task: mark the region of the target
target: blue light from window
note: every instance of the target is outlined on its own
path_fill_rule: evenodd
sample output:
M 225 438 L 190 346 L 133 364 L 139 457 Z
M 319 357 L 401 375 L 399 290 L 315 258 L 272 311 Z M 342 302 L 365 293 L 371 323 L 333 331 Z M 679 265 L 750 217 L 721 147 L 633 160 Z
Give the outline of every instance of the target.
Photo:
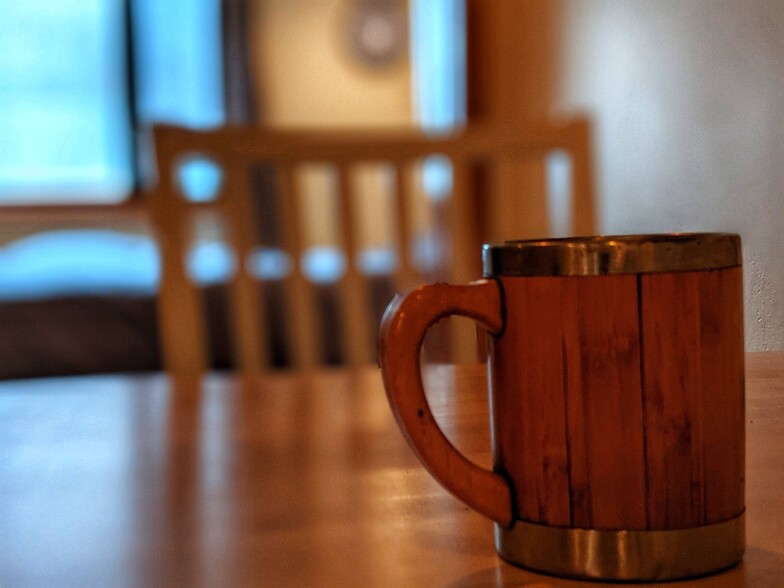
M 447 133 L 465 124 L 465 4 L 464 0 L 412 0 L 410 4 L 411 16 L 411 43 L 415 94 L 414 98 L 420 126 L 426 131 L 437 133 Z
M 237 268 L 236 256 L 232 248 L 224 242 L 211 240 L 196 243 L 188 253 L 186 261 L 186 266 L 189 277 L 196 283 L 200 285 L 218 284 L 228 282 L 235 273 Z
M 281 249 L 275 248 L 263 248 L 259 247 L 252 251 L 247 261 L 246 266 L 249 273 L 253 276 L 260 280 L 281 280 L 287 277 L 292 271 L 292 262 L 291 257 L 288 253 Z
M 0 300 L 31 299 L 90 294 L 153 294 L 158 284 L 160 269 L 157 247 L 152 239 L 143 235 L 124 234 L 117 231 L 92 229 L 62 230 L 35 234 L 4 246 L 0 248 Z
M 22 2 L 3 2 L 0 24 L 0 203 L 120 201 L 127 196 L 133 184 L 131 138 L 127 99 L 123 14 L 123 2 L 82 2 L 55 0 L 26 0 Z
M 360 251 L 357 260 L 357 267 L 362 274 L 370 276 L 387 276 L 392 274 L 396 271 L 398 264 L 398 256 L 396 251 L 388 248 L 371 248 Z
M 309 280 L 317 284 L 326 284 L 333 283 L 341 279 L 346 271 L 346 259 L 344 254 L 339 248 L 332 246 L 322 246 L 311 248 L 305 251 L 302 257 L 302 273 Z
M 466 116 L 465 0 L 411 0 L 411 47 L 413 59 L 414 97 L 419 124 L 425 132 L 436 134 L 450 133 L 465 124 Z M 452 189 L 452 170 L 449 161 L 445 157 L 434 156 L 426 159 L 423 164 L 423 176 L 425 192 L 432 200 L 439 200 L 449 197 Z
M 214 201 L 218 196 L 223 177 L 222 170 L 218 164 L 211 160 L 203 157 L 193 157 L 181 162 L 177 168 L 177 178 L 180 190 L 184 197 L 195 202 L 205 202 Z
M 175 2 L 156 0 L 134 0 L 132 6 L 136 69 L 136 89 L 138 116 L 142 123 L 162 122 L 194 127 L 208 127 L 224 123 L 221 16 L 221 0 L 179 0 Z

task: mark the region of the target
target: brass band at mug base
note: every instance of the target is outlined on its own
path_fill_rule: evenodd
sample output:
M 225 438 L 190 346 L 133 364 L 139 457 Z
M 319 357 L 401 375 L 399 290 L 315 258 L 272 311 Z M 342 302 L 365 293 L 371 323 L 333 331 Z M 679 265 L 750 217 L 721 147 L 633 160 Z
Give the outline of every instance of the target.
M 717 524 L 673 530 L 630 531 L 624 530 L 617 531 L 567 528 L 542 525 L 517 520 L 511 530 L 496 526 L 496 548 L 500 556 L 511 563 L 536 571 L 554 575 L 584 579 L 628 581 L 655 581 L 679 579 L 703 575 L 731 567 L 741 560 L 745 547 L 745 518 L 743 512 L 739 516 Z

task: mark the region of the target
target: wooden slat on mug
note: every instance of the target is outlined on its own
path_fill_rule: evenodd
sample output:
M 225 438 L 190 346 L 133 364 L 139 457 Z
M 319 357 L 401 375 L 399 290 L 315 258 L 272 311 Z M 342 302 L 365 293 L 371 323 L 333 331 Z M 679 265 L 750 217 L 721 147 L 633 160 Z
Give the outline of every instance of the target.
M 742 272 L 740 267 L 699 273 L 699 284 L 701 305 L 700 320 L 700 337 L 702 349 L 702 403 L 705 426 L 704 434 L 705 524 L 721 522 L 738 515 L 744 509 L 744 350 Z
M 647 274 L 640 277 L 644 376 L 643 383 L 647 473 L 648 529 L 669 529 L 691 527 L 704 524 L 703 437 L 702 389 L 704 384 L 700 343 L 700 272 Z
M 646 529 L 645 474 L 637 292 L 637 280 L 635 275 L 560 278 L 565 295 L 562 313 L 564 372 L 570 476 L 572 525 L 581 528 L 641 530 Z
M 563 348 L 560 336 L 540 336 L 560 329 L 565 303 L 563 279 L 559 277 L 501 278 L 507 299 L 515 300 L 516 312 L 508 314 L 503 340 L 497 344 L 494 356 L 494 389 L 496 413 L 495 441 L 496 457 L 508 470 L 509 478 L 519 484 L 515 489 L 519 517 L 525 520 L 549 525 L 570 526 L 570 510 L 565 411 Z

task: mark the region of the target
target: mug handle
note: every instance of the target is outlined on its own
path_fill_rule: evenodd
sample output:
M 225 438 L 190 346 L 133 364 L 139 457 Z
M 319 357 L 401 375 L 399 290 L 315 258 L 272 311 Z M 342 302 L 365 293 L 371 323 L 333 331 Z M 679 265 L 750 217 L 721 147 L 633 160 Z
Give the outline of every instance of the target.
M 435 284 L 422 286 L 403 297 L 398 296 L 389 305 L 382 320 L 379 343 L 379 360 L 389 402 L 401 430 L 419 459 L 434 478 L 448 490 L 474 510 L 508 528 L 512 523 L 512 492 L 506 479 L 499 474 L 475 465 L 454 447 L 436 423 L 426 398 L 422 383 L 420 365 L 420 352 L 427 329 L 439 320 L 451 315 L 470 317 L 493 335 L 499 335 L 503 328 L 502 295 L 500 285 L 493 280 L 481 280 L 466 286 Z

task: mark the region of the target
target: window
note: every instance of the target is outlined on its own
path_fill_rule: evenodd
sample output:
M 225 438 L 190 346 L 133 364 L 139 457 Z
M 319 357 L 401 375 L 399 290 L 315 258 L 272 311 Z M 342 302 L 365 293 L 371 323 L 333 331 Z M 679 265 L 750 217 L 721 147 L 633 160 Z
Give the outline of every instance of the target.
M 4 3 L 0 27 L 0 205 L 118 203 L 133 193 L 139 167 L 150 164 L 136 148 L 137 127 L 159 122 L 195 126 L 218 125 L 224 121 L 220 0 L 28 0 Z M 152 236 L 112 230 L 58 229 L 42 232 L 33 226 L 30 234 L 11 242 L 0 241 L 0 300 L 26 299 L 90 293 L 151 293 L 156 286 L 160 269 Z M 189 193 L 202 194 L 216 178 L 202 163 L 191 170 L 184 183 Z M 210 278 L 212 265 L 199 262 L 196 275 L 200 282 Z
M 0 27 L 0 203 L 119 201 L 128 194 L 133 184 L 131 135 L 125 62 L 124 16 L 122 3 L 76 0 L 27 0 L 4 3 Z
M 136 183 L 135 120 L 144 125 L 160 121 L 200 127 L 223 123 L 220 0 L 196 0 L 169 2 L 150 0 L 29 0 L 4 3 L 0 27 L 0 204 L 117 202 L 127 198 Z

